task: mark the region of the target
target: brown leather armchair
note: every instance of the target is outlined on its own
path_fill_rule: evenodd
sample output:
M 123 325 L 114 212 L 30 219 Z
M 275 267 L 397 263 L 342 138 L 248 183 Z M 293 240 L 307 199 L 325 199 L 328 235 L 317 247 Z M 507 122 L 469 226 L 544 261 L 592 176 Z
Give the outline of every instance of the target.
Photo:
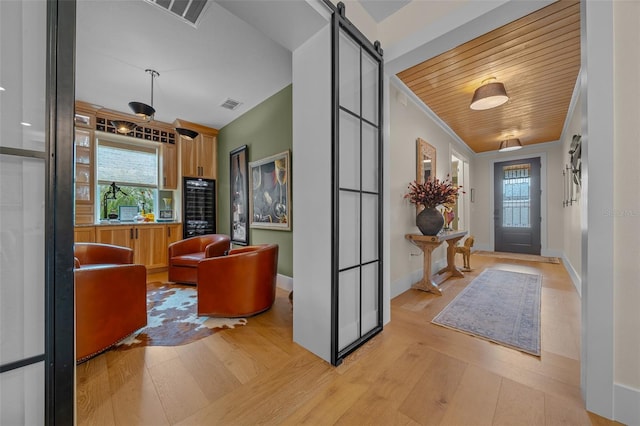
M 76 359 L 80 362 L 100 353 L 147 324 L 146 279 L 146 266 L 133 263 L 133 250 L 117 246 L 93 243 L 76 243 L 74 247 L 75 265 L 74 273 L 75 281 L 76 327 Z
M 238 317 L 255 315 L 271 308 L 275 299 L 278 256 L 278 244 L 265 244 L 264 245 L 250 246 L 232 250 L 225 256 L 204 259 L 198 263 L 197 272 L 197 279 L 198 315 L 221 317 Z
M 174 282 L 193 284 L 197 284 L 197 266 L 199 261 L 206 258 L 221 256 L 225 255 L 230 249 L 230 236 L 222 234 L 210 234 L 206 235 L 192 237 L 172 243 L 168 248 L 168 280 Z

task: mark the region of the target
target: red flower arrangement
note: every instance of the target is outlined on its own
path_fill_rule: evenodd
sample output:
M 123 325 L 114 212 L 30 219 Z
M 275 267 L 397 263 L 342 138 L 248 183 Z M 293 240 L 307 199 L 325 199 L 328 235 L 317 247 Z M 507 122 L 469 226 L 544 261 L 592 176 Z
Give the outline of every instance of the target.
M 459 194 L 462 187 L 453 185 L 448 174 L 446 179 L 442 180 L 429 178 L 426 182 L 422 183 L 415 181 L 411 182 L 408 187 L 409 192 L 403 196 L 408 199 L 411 203 L 423 205 L 426 208 L 434 208 L 439 205 L 448 204 L 455 204 L 457 198 Z

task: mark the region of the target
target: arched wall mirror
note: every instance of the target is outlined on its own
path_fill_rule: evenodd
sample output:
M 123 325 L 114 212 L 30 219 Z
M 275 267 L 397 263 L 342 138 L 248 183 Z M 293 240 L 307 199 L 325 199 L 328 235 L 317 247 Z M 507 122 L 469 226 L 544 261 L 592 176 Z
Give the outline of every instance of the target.
M 419 137 L 416 142 L 417 147 L 416 166 L 416 181 L 419 183 L 424 183 L 429 177 L 434 178 L 436 177 L 436 148 Z

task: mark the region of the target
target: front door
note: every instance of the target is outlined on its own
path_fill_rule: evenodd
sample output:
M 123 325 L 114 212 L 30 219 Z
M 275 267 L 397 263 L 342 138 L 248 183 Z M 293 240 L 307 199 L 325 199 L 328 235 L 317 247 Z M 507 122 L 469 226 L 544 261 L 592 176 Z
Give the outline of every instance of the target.
M 494 163 L 494 210 L 495 232 L 495 251 L 505 252 L 535 254 L 539 255 L 541 248 L 541 239 L 540 232 L 541 218 L 540 199 L 541 195 L 540 186 L 540 157 L 506 162 Z

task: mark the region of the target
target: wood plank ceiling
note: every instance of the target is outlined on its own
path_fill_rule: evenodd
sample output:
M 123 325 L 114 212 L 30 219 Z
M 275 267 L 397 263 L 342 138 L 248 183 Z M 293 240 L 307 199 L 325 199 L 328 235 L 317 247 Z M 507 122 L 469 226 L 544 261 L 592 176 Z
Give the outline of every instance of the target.
M 398 77 L 476 153 L 498 149 L 500 141 L 512 137 L 519 138 L 523 145 L 557 141 L 560 137 L 580 67 L 580 9 L 578 1 L 561 0 L 548 6 L 399 73 Z M 505 86 L 510 101 L 498 107 L 481 111 L 470 110 L 469 106 L 475 89 L 489 77 L 494 77 Z

